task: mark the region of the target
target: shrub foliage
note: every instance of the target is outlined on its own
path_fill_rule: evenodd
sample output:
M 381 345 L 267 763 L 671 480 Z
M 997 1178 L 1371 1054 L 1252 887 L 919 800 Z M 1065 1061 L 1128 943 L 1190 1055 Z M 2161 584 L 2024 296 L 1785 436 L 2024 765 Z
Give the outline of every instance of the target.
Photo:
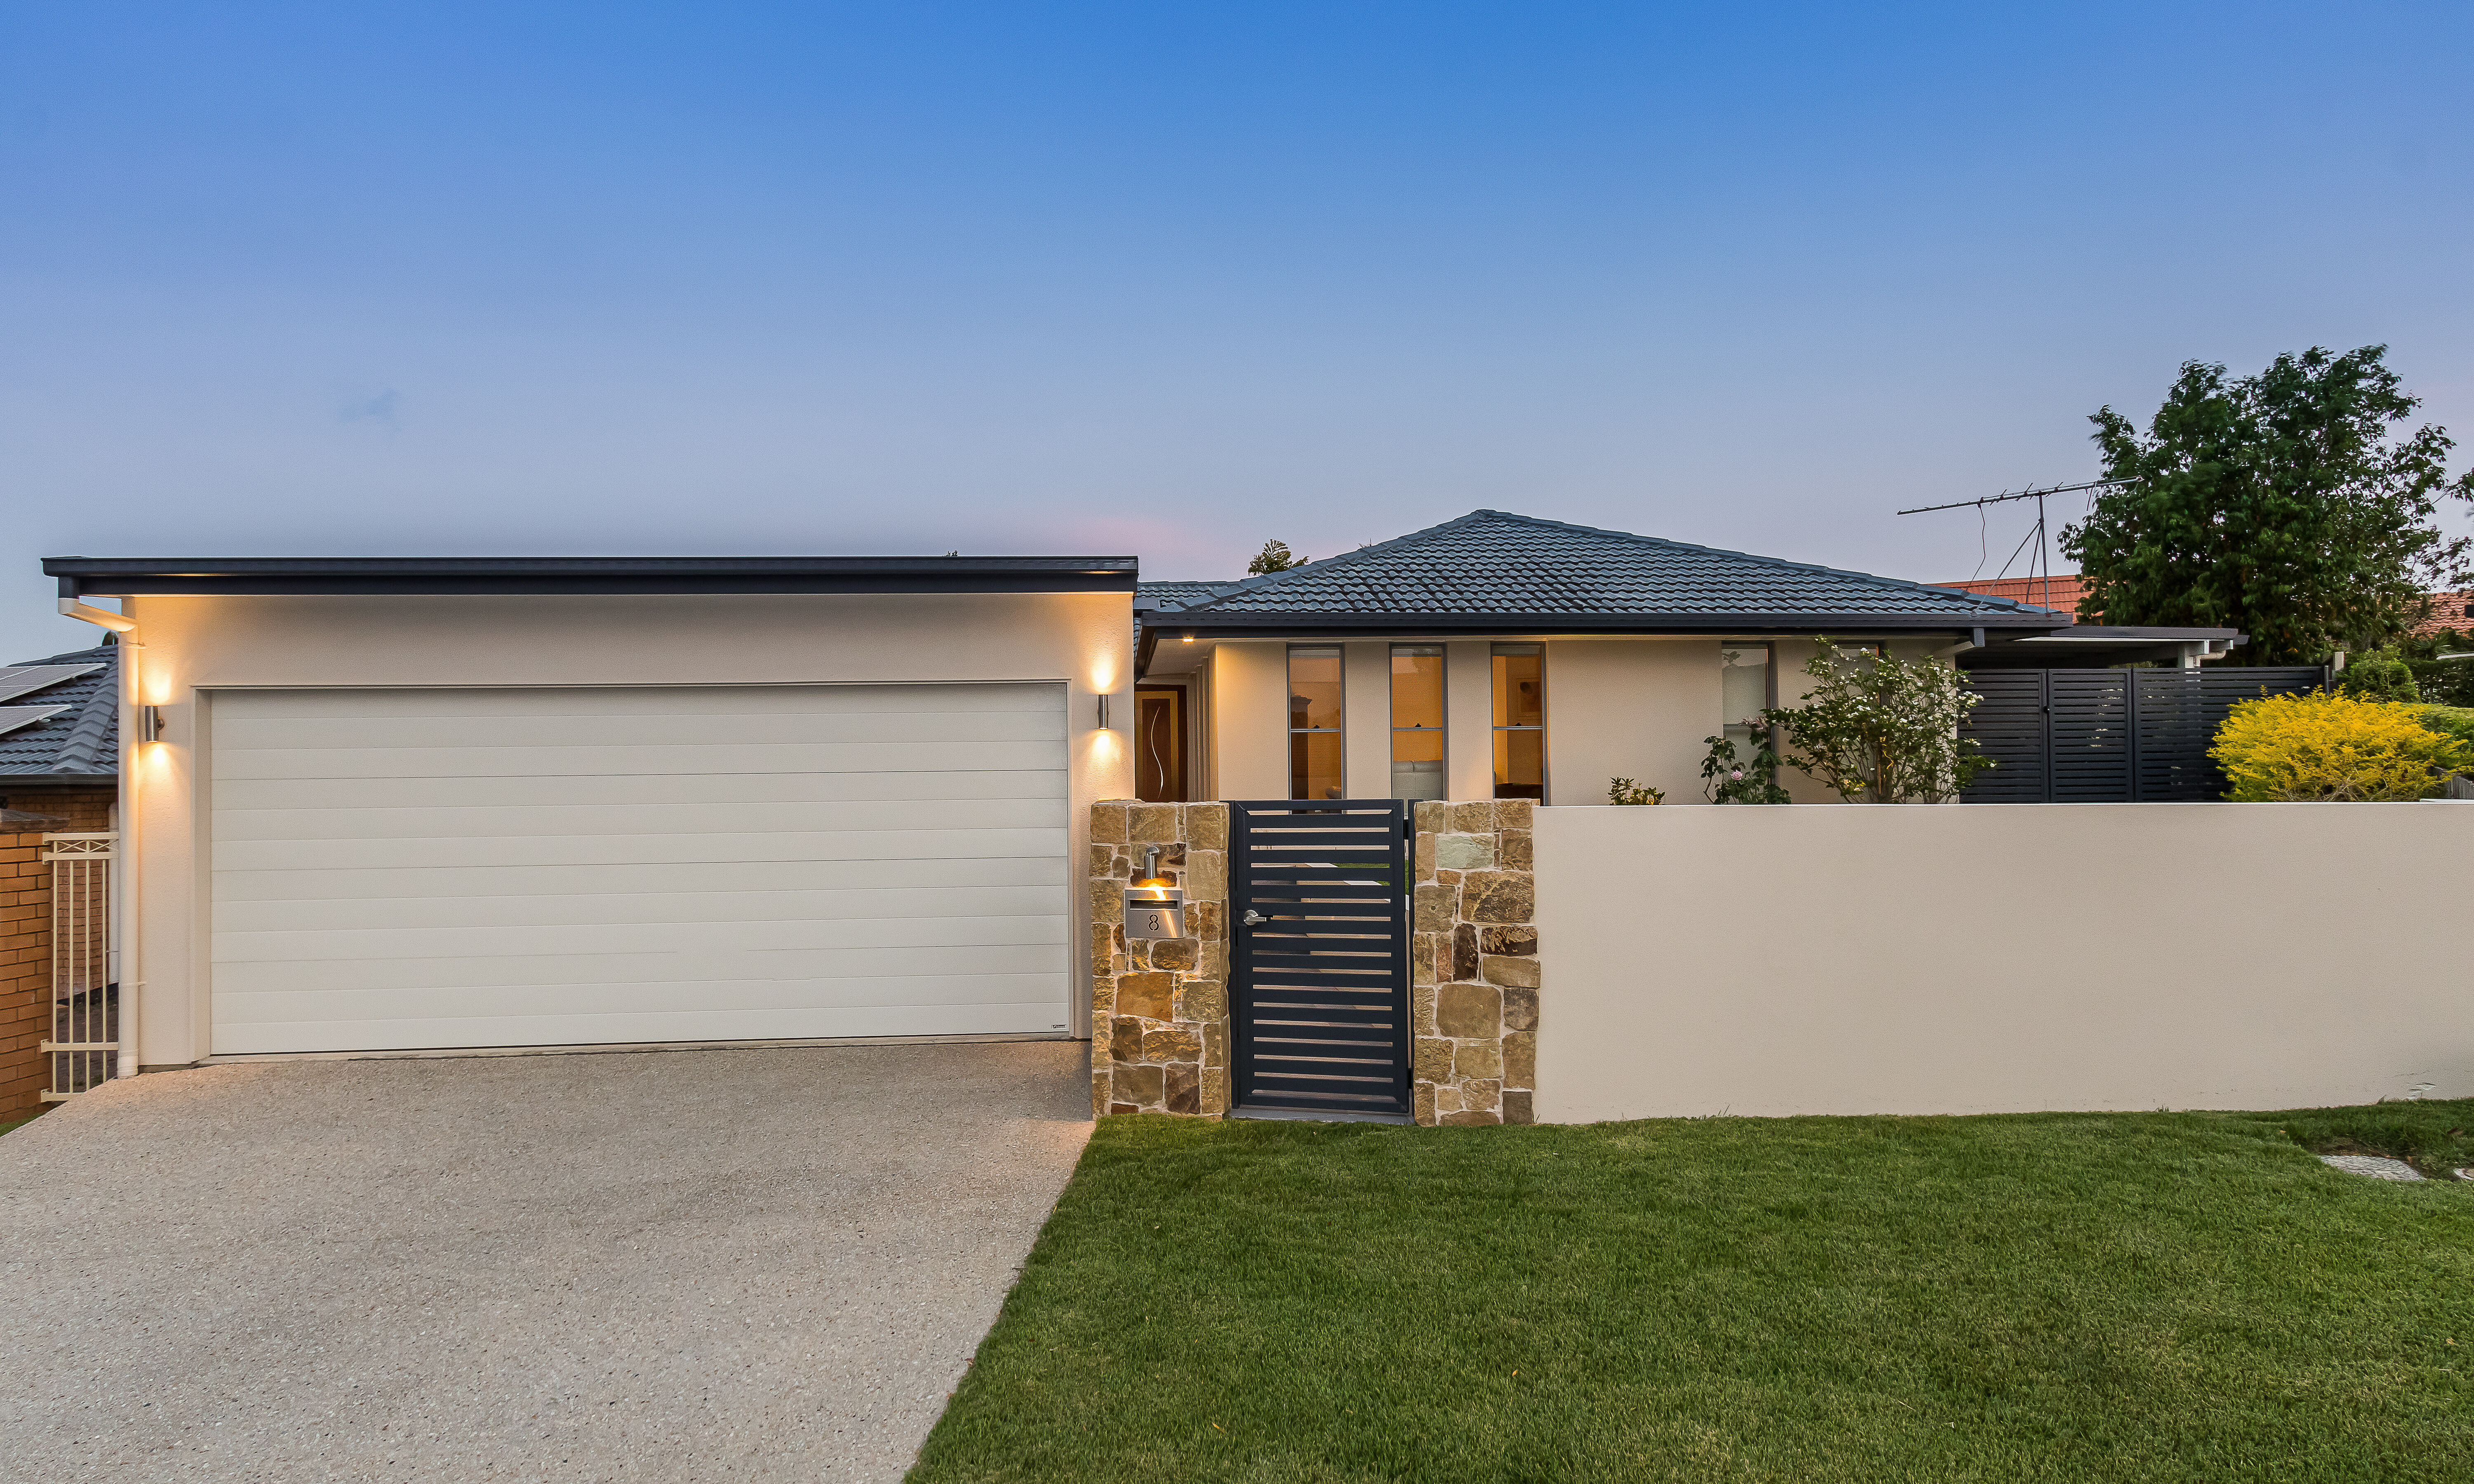
M 2237 801 L 2387 801 L 2418 799 L 2434 792 L 2450 773 L 2474 772 L 2474 746 L 2424 724 L 2417 707 L 2317 691 L 2303 696 L 2286 695 L 2237 704 L 2219 729 L 2210 754 L 2230 779 L 2228 798 Z

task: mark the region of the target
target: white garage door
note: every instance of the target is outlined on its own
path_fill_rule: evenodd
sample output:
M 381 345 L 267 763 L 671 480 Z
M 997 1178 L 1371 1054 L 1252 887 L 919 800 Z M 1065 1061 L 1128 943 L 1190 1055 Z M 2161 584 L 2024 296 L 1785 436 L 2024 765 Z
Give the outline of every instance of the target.
M 1068 1021 L 1066 736 L 1061 685 L 996 684 L 224 692 L 212 697 L 212 1047 L 219 1053 L 1062 1031 Z

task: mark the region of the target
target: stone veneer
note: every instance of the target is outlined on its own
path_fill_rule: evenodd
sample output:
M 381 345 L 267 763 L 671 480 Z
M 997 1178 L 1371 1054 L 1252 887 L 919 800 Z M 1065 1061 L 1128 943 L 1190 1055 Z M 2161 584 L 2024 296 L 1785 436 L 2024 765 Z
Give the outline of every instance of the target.
M 1540 982 L 1531 830 L 1534 805 L 1526 800 L 1467 802 L 1422 802 L 1417 804 L 1413 935 L 1414 1110 L 1419 1124 L 1533 1123 Z
M 1225 803 L 1151 803 L 1112 800 L 1092 805 L 1088 874 L 1092 919 L 1093 1024 L 1093 1115 L 1149 1112 L 1208 1116 L 1224 1115 L 1229 1104 L 1226 911 L 1228 809 Z M 1161 874 L 1185 890 L 1187 938 L 1169 940 L 1127 939 L 1124 930 L 1123 892 L 1141 872 L 1145 849 L 1162 846 Z

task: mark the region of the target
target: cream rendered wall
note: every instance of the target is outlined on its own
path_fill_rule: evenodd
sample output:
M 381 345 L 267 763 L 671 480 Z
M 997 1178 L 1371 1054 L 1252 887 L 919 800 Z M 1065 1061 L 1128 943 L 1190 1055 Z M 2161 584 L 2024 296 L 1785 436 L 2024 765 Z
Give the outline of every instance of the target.
M 184 1065 L 208 1053 L 206 814 L 200 782 L 213 768 L 202 746 L 201 692 L 222 687 L 687 684 L 1039 680 L 1066 682 L 1074 860 L 1083 856 L 1091 802 L 1131 795 L 1130 594 L 1123 593 L 877 595 L 649 595 L 452 597 L 147 596 L 125 601 L 137 625 L 127 672 L 130 701 L 164 708 L 164 742 L 129 749 L 125 811 L 135 918 L 130 941 L 141 1065 Z M 1071 891 L 1078 1023 L 1088 1023 L 1088 900 Z M 1097 730 L 1095 697 L 1109 694 L 1117 730 Z
M 1220 641 L 1211 656 L 1210 716 L 1215 771 L 1215 800 L 1267 800 L 1290 797 L 1286 646 L 1283 641 Z
M 1541 972 L 1536 1112 L 1541 1122 L 1734 1114 L 1960 1113 L 2050 1110 L 2273 1109 L 2474 1094 L 2474 983 L 2463 967 L 2462 861 L 2474 837 L 2474 803 L 2171 803 L 1537 810 L 1534 842 Z M 2010 869 L 2015 886 L 1993 879 L 1991 862 Z
M 1459 801 L 1488 800 L 1493 797 L 1492 667 L 1492 642 L 1487 640 L 1453 640 L 1446 643 L 1446 763 L 1447 798 Z
M 1705 803 L 1699 772 L 1708 738 L 1723 724 L 1720 642 L 1702 638 L 1562 639 L 1547 644 L 1546 688 L 1549 802 L 1559 805 L 1605 804 L 1610 778 L 1622 776 L 1665 791 L 1667 804 Z
M 1390 641 L 1352 641 L 1344 645 L 1344 775 L 1346 797 L 1353 799 L 1384 799 L 1393 796 L 1390 775 Z

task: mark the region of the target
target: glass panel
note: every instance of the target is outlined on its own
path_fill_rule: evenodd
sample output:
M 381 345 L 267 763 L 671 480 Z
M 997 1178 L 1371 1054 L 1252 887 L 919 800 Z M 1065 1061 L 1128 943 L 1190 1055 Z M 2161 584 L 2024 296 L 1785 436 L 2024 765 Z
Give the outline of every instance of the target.
M 1495 798 L 1543 799 L 1543 731 L 1540 730 L 1495 730 Z
M 1395 646 L 1392 652 L 1391 720 L 1394 729 L 1441 729 L 1444 726 L 1443 652 L 1441 646 Z
M 1542 656 L 1537 646 L 1497 646 L 1492 658 L 1493 677 L 1493 722 L 1496 727 L 1515 726 L 1539 727 L 1543 725 Z
M 1291 729 L 1338 730 L 1342 725 L 1342 654 L 1337 647 L 1291 649 L 1289 657 Z
M 1745 745 L 1753 739 L 1758 729 L 1749 723 L 1767 706 L 1769 652 L 1767 645 L 1733 646 L 1722 651 L 1722 693 L 1723 735 L 1737 744 L 1738 760 L 1750 760 L 1751 754 Z
M 1338 799 L 1345 798 L 1342 770 L 1342 738 L 1338 731 L 1293 731 L 1291 737 L 1292 762 L 1292 799 Z

